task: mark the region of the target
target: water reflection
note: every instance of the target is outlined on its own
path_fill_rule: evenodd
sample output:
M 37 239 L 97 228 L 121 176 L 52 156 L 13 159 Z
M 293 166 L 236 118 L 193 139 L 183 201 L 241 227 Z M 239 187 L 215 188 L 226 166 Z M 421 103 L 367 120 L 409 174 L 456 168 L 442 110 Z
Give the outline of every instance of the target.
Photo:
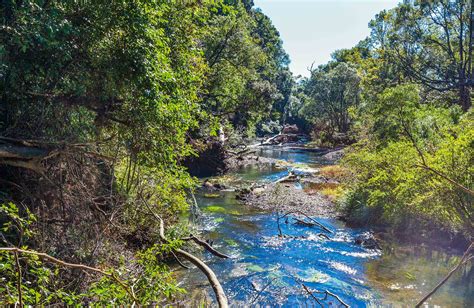
M 251 305 L 315 306 L 315 301 L 303 290 L 302 284 L 314 290 L 327 290 L 336 294 L 353 307 L 380 306 L 412 306 L 420 296 L 430 290 L 447 272 L 455 263 L 457 259 L 443 253 L 418 247 L 403 247 L 394 245 L 382 254 L 377 250 L 365 249 L 354 244 L 354 238 L 367 230 L 348 228 L 335 219 L 317 219 L 334 231 L 330 240 L 320 238 L 318 229 L 284 222 L 281 227 L 284 234 L 294 237 L 278 238 L 276 215 L 243 206 L 235 197 L 237 192 L 226 191 L 210 198 L 197 195 L 197 201 L 203 212 L 200 227 L 205 237 L 213 241 L 214 247 L 233 257 L 229 259 L 218 259 L 206 253 L 201 256 L 216 273 L 220 279 L 232 305 L 236 306 Z M 440 290 L 428 303 L 444 307 L 471 307 L 474 301 L 473 288 L 473 271 L 469 268 L 452 277 L 451 281 Z M 189 290 L 187 305 L 210 304 L 213 300 L 212 292 L 205 279 L 198 270 L 181 270 L 179 274 L 185 287 Z M 248 168 L 232 175 L 234 184 L 273 181 L 288 174 L 288 170 L 272 167 L 266 169 Z M 318 166 L 327 162 L 317 154 L 288 149 L 262 149 L 260 155 Z M 328 297 L 324 302 L 327 307 L 337 306 L 337 301 Z M 329 188 L 312 186 L 316 190 Z

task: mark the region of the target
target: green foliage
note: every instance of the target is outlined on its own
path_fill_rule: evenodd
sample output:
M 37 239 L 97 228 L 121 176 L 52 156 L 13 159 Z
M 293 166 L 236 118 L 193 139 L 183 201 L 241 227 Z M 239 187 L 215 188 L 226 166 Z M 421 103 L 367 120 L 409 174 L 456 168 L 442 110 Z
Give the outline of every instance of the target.
M 161 256 L 165 253 L 169 253 L 172 249 L 181 245 L 181 243 L 173 243 L 164 245 L 156 245 L 138 253 L 136 262 L 134 265 L 136 273 L 131 272 L 126 267 L 116 271 L 122 275 L 132 276 L 127 281 L 128 285 L 133 285 L 134 293 L 140 303 L 145 305 L 159 302 L 167 299 L 172 300 L 177 294 L 184 293 L 184 289 L 177 287 L 174 279 L 168 268 L 163 262 Z M 110 277 L 105 277 L 92 284 L 88 290 L 82 295 L 83 299 L 91 300 L 95 306 L 112 305 L 126 305 L 132 304 L 132 300 L 127 292 L 123 287 Z
M 337 133 L 347 134 L 351 127 L 351 123 L 349 115 L 349 108 L 357 106 L 360 100 L 360 79 L 356 67 L 350 63 L 340 62 L 335 65 L 331 64 L 325 65 L 313 70 L 310 78 L 304 82 L 303 93 L 298 96 L 300 100 L 298 115 L 313 126 L 313 130 L 315 134 L 314 138 L 319 139 L 321 143 L 331 140 Z
M 300 81 L 287 108 L 290 118 L 317 132 L 312 137 L 321 144 L 336 132 L 348 132 L 357 135 L 358 143 L 351 147 L 344 160 L 345 165 L 353 173 L 342 204 L 351 219 L 362 224 L 381 223 L 390 223 L 408 232 L 413 229 L 435 229 L 440 227 L 452 233 L 462 232 L 468 239 L 472 234 L 472 210 L 473 196 L 461 187 L 473 190 L 472 174 L 473 154 L 471 95 L 472 85 L 472 50 L 469 45 L 472 3 L 468 1 L 440 1 L 403 1 L 395 9 L 381 11 L 369 24 L 372 34 L 353 48 L 335 51 L 330 62 L 315 69 L 311 77 Z
M 0 240 L 3 244 L 11 245 L 12 243 L 19 246 L 31 239 L 33 237 L 34 233 L 31 226 L 36 220 L 35 216 L 30 212 L 28 208 L 25 208 L 23 215 L 15 203 L 9 202 L 0 205 L 0 231 L 2 236 Z
M 460 105 L 466 112 L 471 105 L 469 80 L 472 76 L 472 50 L 469 46 L 472 29 L 468 30 L 472 24 L 472 1 L 454 1 L 436 0 L 434 1 L 405 1 L 389 11 L 383 11 L 370 22 L 372 33 L 370 38 L 376 52 L 384 63 L 385 77 L 394 76 L 393 71 L 425 86 L 425 91 L 456 91 L 458 97 L 450 102 Z
M 472 230 L 472 197 L 454 184 L 446 180 L 446 177 L 464 186 L 472 189 L 474 129 L 472 111 L 462 115 L 459 108 L 446 108 L 420 104 L 420 100 L 417 88 L 410 85 L 385 90 L 381 95 L 373 114 L 367 115 L 368 123 L 372 122 L 373 138 L 361 140 L 345 158 L 343 163 L 351 169 L 354 177 L 346 202 L 350 214 L 365 219 L 382 219 L 401 225 L 406 224 L 408 219 L 434 223 L 452 232 L 463 232 L 468 236 Z M 372 214 L 377 217 L 367 217 L 366 206 L 373 209 Z M 422 167 L 426 165 L 441 174 L 442 177 Z
M 62 286 L 60 278 L 65 272 L 69 272 L 68 268 L 55 264 L 42 261 L 37 255 L 19 253 L 19 259 L 21 270 L 21 288 L 23 304 L 39 306 L 60 303 L 71 305 L 77 305 L 82 302 L 86 301 L 95 306 L 127 304 L 134 302 L 124 287 L 134 285 L 134 293 L 140 304 L 149 304 L 160 300 L 171 299 L 177 294 L 185 292 L 182 288 L 177 287 L 168 267 L 163 262 L 163 257 L 182 245 L 182 241 L 176 240 L 165 244 L 155 245 L 138 253 L 130 265 L 122 261 L 119 269 L 107 271 L 123 281 L 124 285 L 119 283 L 111 277 L 106 276 L 98 277 L 84 292 L 72 291 Z M 1 251 L 0 256 L 0 300 L 1 304 L 13 304 L 18 303 L 18 288 L 17 279 L 19 274 L 15 258 L 12 252 Z M 1 205 L 2 221 L 1 229 L 3 234 L 12 234 L 12 229 L 18 231 L 25 242 L 34 234 L 30 226 L 36 221 L 34 215 L 27 213 L 25 217 L 21 217 L 18 208 L 12 203 Z M 8 238 L 3 237 L 2 241 L 4 245 L 12 246 Z M 27 245 L 21 245 L 21 249 L 28 249 Z
M 258 10 L 248 10 L 239 0 L 231 4 L 219 3 L 210 6 L 210 13 L 202 40 L 204 47 L 204 53 L 208 66 L 207 79 L 202 107 L 209 115 L 218 117 L 218 122 L 224 125 L 228 122 L 237 130 L 247 130 L 247 135 L 252 135 L 256 124 L 263 119 L 270 117 L 272 110 L 281 117 L 287 100 L 291 93 L 292 79 L 287 67 L 289 60 L 282 47 L 282 43 L 278 33 L 268 17 Z
M 258 122 L 272 120 L 276 128 L 282 119 L 287 99 L 291 94 L 293 78 L 288 70 L 288 59 L 277 31 L 267 16 L 253 8 L 253 1 L 215 1 L 171 3 L 164 1 L 123 1 L 112 4 L 83 1 L 77 2 L 30 0 L 26 1 L 4 1 L 0 7 L 0 136 L 32 141 L 58 150 L 41 164 L 47 167 L 47 175 L 38 176 L 20 172 L 13 166 L 4 167 L 8 178 L 0 184 L 2 207 L 2 239 L 5 245 L 31 247 L 72 262 L 98 263 L 102 267 L 120 264 L 114 274 L 133 286 L 141 304 L 152 304 L 179 292 L 163 261 L 170 247 L 152 246 L 157 240 L 157 223 L 143 203 L 143 198 L 165 220 L 173 236 L 181 236 L 186 227 L 170 227 L 188 206 L 187 194 L 196 184 L 182 165 L 184 159 L 195 152 L 193 145 L 204 144 L 222 128 L 236 143 L 242 141 L 240 135 L 254 135 Z M 79 277 L 76 283 L 70 283 L 71 269 L 58 269 L 30 256 L 21 256 L 25 304 L 46 305 L 61 302 L 68 304 L 115 305 L 131 303 L 128 293 L 110 277 L 96 278 Z M 2 262 L 6 267 L 6 289 L 1 289 L 1 296 L 8 296 L 4 303 L 14 303 L 17 297 L 14 260 L 10 254 L 1 253 Z M 30 214 L 40 208 L 42 214 L 37 225 Z M 20 212 L 10 201 L 17 200 L 22 207 Z M 34 193 L 25 192 L 24 188 L 34 187 Z M 46 230 L 42 227 L 52 221 Z

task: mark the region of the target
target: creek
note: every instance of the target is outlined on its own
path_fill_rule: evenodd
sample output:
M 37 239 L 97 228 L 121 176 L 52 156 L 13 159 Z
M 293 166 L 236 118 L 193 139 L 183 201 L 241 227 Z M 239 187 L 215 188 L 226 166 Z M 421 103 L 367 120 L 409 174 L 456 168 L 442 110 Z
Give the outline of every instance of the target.
M 277 214 L 245 206 L 237 200 L 235 191 L 220 191 L 211 197 L 202 193 L 196 196 L 198 205 L 202 212 L 198 225 L 202 236 L 212 241 L 215 248 L 230 255 L 231 259 L 220 259 L 203 252 L 201 257 L 215 272 L 222 284 L 232 306 L 277 306 L 319 306 L 316 302 L 303 288 L 303 284 L 312 290 L 329 291 L 337 295 L 346 303 L 352 307 L 392 306 L 412 306 L 442 278 L 459 259 L 457 255 L 425 246 L 395 243 L 383 243 L 383 251 L 362 248 L 354 243 L 355 237 L 369 230 L 350 228 L 335 218 L 313 217 L 334 232 L 328 240 L 317 235 L 321 230 L 306 226 L 282 222 L 281 227 L 284 234 L 296 236 L 292 238 L 278 237 Z M 474 300 L 473 271 L 467 268 L 453 276 L 428 303 L 442 307 L 470 307 Z M 213 303 L 213 294 L 203 274 L 195 269 L 185 270 L 177 270 L 181 286 L 187 289 L 186 301 L 193 305 Z M 331 163 L 318 153 L 283 147 L 259 149 L 259 156 L 274 158 L 315 168 Z M 247 167 L 230 175 L 234 182 L 242 184 L 271 182 L 288 175 L 288 169 Z M 332 296 L 314 293 L 325 307 L 340 307 L 339 302 Z

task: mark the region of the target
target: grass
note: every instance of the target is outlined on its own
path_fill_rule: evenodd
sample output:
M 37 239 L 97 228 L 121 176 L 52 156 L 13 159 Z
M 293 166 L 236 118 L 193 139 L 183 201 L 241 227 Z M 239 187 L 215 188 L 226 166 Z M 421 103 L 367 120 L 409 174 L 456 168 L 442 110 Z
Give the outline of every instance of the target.
M 346 179 L 349 175 L 349 171 L 345 168 L 344 168 L 339 165 L 329 165 L 331 166 L 326 166 L 320 169 L 320 175 L 325 177 L 339 181 L 342 181 Z
M 339 197 L 341 197 L 344 191 L 344 189 L 342 185 L 338 183 L 310 183 L 305 189 L 305 191 L 309 194 L 313 194 L 317 192 L 321 193 L 323 195 L 332 201 L 336 201 Z

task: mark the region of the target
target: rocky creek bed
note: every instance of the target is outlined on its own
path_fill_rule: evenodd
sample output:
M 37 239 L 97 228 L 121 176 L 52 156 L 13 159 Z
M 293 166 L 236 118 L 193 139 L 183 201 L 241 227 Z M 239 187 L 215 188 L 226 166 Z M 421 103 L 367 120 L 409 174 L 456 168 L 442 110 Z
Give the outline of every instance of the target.
M 334 163 L 341 155 L 341 151 L 309 151 L 296 147 L 261 147 L 247 157 L 236 158 L 229 173 L 222 176 L 203 179 L 203 190 L 195 197 L 202 213 L 197 226 L 199 232 L 217 249 L 232 257 L 228 259 L 217 259 L 206 253 L 201 256 L 218 276 L 233 306 L 250 305 L 274 305 L 289 306 L 314 305 L 315 301 L 302 286 L 306 286 L 310 291 L 329 292 L 338 296 L 345 303 L 354 307 L 377 306 L 383 305 L 412 306 L 451 266 L 454 257 L 427 247 L 400 246 L 386 242 L 382 251 L 367 229 L 350 229 L 337 219 L 338 212 L 327 192 L 335 192 L 338 180 L 321 174 L 321 169 Z M 464 307 L 472 298 L 472 281 L 462 275 L 446 285 L 429 303 L 445 307 Z M 198 271 L 180 269 L 181 284 L 192 292 L 185 301 L 186 305 L 212 304 L 212 293 Z M 314 292 L 327 307 L 340 306 L 334 297 L 323 297 Z M 321 227 L 311 223 L 313 219 L 331 232 L 326 232 Z M 304 212 L 283 216 L 296 210 Z

